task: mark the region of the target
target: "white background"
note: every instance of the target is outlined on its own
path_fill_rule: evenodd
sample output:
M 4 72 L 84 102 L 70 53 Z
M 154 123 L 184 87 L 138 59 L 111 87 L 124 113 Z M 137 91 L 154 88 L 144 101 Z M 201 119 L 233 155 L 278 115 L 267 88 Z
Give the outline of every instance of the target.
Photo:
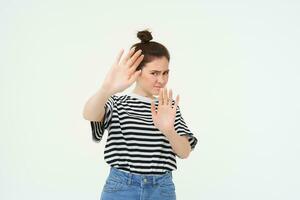
M 137 31 L 149 28 L 153 35 L 155 41 L 162 42 L 169 50 L 171 55 L 169 88 L 173 89 L 174 95 L 180 94 L 180 105 L 184 119 L 199 141 L 195 149 L 188 158 L 183 160 L 177 159 L 178 169 L 173 173 L 178 199 L 232 200 L 299 199 L 299 139 L 300 102 L 299 87 L 300 4 L 296 1 L 231 1 L 211 0 L 199 1 L 109 1 L 32 1 L 13 0 L 0 2 L 0 82 L 1 91 L 0 106 L 1 111 L 0 148 L 0 200 L 28 199 L 33 200 L 46 199 L 99 199 L 102 188 L 109 171 L 109 166 L 105 162 L 103 156 L 106 135 L 100 143 L 93 142 L 89 122 L 83 119 L 82 114 L 83 107 L 88 98 L 97 91 L 119 50 L 123 48 L 127 51 L 131 45 L 139 41 L 136 36 Z

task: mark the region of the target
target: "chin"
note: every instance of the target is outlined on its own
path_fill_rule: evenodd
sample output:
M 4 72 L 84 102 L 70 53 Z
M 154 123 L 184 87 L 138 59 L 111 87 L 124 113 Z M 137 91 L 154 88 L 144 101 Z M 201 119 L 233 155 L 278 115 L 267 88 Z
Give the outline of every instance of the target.
M 159 91 L 158 91 L 154 89 L 152 93 L 152 95 L 159 95 Z

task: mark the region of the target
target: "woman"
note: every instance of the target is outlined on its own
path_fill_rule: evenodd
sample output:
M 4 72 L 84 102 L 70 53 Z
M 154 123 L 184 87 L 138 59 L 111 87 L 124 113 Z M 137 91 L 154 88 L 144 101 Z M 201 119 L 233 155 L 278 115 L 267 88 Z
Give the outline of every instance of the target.
M 197 139 L 190 131 L 182 117 L 178 104 L 179 100 L 179 96 L 176 97 L 176 102 L 172 97 L 172 90 L 168 91 L 166 85 L 168 81 L 169 71 L 168 67 L 170 58 L 169 53 L 165 46 L 157 42 L 152 41 L 152 35 L 148 30 L 138 32 L 137 36 L 142 41 L 133 45 L 125 57 L 121 60 L 123 50 L 121 50 L 115 62 L 108 73 L 101 87 L 94 96 L 89 99 L 85 106 L 83 114 L 84 118 L 90 121 L 92 131 L 94 140 L 100 142 L 105 129 L 109 130 L 104 153 L 104 158 L 111 168 L 101 194 L 101 200 L 115 199 L 134 200 L 146 199 L 161 200 L 171 200 L 176 199 L 175 187 L 172 176 L 172 171 L 176 169 L 176 156 L 183 158 L 187 158 L 191 150 L 193 150 L 197 143 Z M 134 90 L 128 94 L 122 95 L 116 95 L 116 93 L 121 92 L 134 83 L 137 82 Z

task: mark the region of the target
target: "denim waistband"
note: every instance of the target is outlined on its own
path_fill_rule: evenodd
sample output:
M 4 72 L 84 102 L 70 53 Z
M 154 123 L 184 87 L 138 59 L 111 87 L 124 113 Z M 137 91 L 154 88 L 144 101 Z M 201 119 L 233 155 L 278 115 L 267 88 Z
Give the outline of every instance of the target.
M 171 171 L 167 171 L 165 174 L 159 175 L 149 175 L 139 174 L 127 172 L 123 170 L 118 169 L 115 167 L 111 167 L 110 169 L 109 178 L 111 179 L 115 179 L 115 180 L 124 182 L 128 184 L 139 185 L 146 185 L 150 184 L 151 185 L 155 185 L 172 178 L 172 173 Z

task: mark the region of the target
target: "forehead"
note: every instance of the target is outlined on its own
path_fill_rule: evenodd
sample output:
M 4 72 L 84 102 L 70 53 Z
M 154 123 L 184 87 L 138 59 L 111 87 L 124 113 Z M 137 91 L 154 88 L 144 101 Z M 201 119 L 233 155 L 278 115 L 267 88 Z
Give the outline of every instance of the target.
M 156 58 L 150 62 L 145 64 L 144 68 L 147 70 L 152 71 L 156 70 L 157 71 L 165 71 L 169 69 L 169 60 L 168 62 L 167 58 L 163 57 L 161 58 Z

